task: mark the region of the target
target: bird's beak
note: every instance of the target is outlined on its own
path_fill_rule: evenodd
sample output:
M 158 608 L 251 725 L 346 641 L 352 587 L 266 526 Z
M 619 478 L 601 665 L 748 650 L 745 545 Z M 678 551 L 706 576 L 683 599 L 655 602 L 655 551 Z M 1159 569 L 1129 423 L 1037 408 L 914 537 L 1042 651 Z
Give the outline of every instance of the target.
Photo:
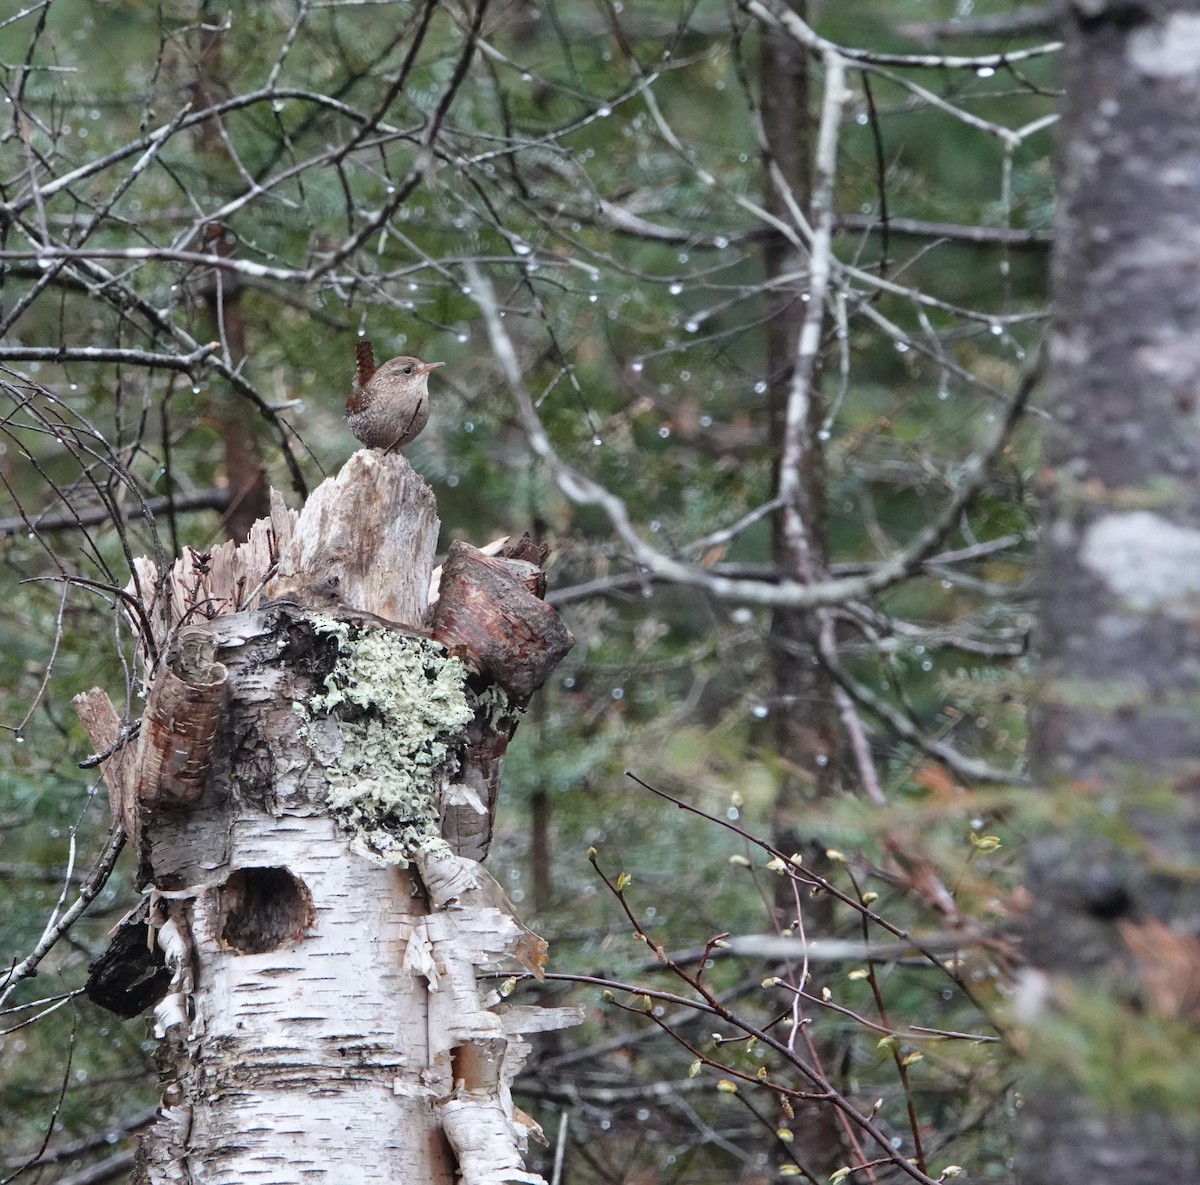
M 445 364 L 441 362 L 425 363 L 415 371 L 415 375 L 424 375 L 437 368 L 444 366 Z

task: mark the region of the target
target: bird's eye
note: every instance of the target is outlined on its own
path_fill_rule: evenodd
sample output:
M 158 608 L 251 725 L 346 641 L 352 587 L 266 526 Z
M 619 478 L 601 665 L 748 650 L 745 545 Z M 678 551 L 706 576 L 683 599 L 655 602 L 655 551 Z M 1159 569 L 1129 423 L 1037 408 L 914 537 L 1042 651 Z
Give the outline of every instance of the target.
M 403 367 L 403 373 L 410 376 L 413 372 L 413 367 L 409 366 Z

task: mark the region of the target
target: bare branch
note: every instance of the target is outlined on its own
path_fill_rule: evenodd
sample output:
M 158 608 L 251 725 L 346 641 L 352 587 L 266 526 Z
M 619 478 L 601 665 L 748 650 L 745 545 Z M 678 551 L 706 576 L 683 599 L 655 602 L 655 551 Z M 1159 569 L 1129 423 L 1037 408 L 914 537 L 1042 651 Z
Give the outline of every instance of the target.
M 799 15 L 780 0 L 738 0 L 739 7 L 757 19 L 785 31 L 814 55 L 821 57 L 831 52 L 853 61 L 866 64 L 939 70 L 975 70 L 981 68 L 996 68 L 1057 53 L 1062 47 L 1062 41 L 1053 41 L 1024 49 L 971 56 L 894 54 L 838 45 L 819 36 Z
M 102 347 L 31 347 L 0 344 L 0 360 L 9 362 L 38 361 L 58 363 L 122 363 L 164 369 L 190 372 L 216 352 L 221 347 L 215 342 L 201 346 L 185 355 L 157 354 L 145 350 Z
M 49 921 L 41 937 L 29 954 L 0 977 L 0 1008 L 4 1005 L 18 984 L 36 973 L 43 958 L 70 929 L 105 886 L 125 842 L 124 832 L 119 828 L 113 828 L 104 847 L 98 856 L 76 899 L 69 908 Z
M 815 175 L 810 213 L 812 223 L 808 264 L 808 301 L 796 346 L 796 354 L 787 401 L 780 460 L 779 496 L 782 507 L 783 528 L 796 574 L 810 585 L 820 577 L 808 537 L 811 525 L 805 523 L 801 508 L 802 499 L 801 484 L 808 451 L 820 445 L 810 435 L 813 376 L 819 347 L 832 261 L 832 209 L 839 128 L 843 106 L 849 97 L 845 82 L 844 60 L 832 50 L 824 55 L 825 74 L 823 99 L 815 153 Z M 769 165 L 774 183 L 800 224 L 803 218 L 794 202 L 786 180 L 773 160 Z
M 961 466 L 952 497 L 907 546 L 863 576 L 819 581 L 809 585 L 786 579 L 775 584 L 725 579 L 703 568 L 682 562 L 647 545 L 636 531 L 624 501 L 576 469 L 563 462 L 549 440 L 521 374 L 515 348 L 503 324 L 490 282 L 476 266 L 467 264 L 472 296 L 484 317 L 494 357 L 514 395 L 521 421 L 535 454 L 547 463 L 561 491 L 574 503 L 600 506 L 629 550 L 634 561 L 652 573 L 672 582 L 699 588 L 723 600 L 802 609 L 820 608 L 867 598 L 908 578 L 933 554 L 986 481 L 990 465 L 1002 449 L 1040 373 L 1037 367 L 1025 377 L 990 440 Z

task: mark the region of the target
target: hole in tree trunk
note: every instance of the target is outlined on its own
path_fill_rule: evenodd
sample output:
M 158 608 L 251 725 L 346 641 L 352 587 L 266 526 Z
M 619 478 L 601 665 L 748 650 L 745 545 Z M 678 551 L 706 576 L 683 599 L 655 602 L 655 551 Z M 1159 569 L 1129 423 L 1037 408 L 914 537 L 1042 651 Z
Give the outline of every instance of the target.
M 263 953 L 301 939 L 314 923 L 315 917 L 311 894 L 304 883 L 284 868 L 276 867 L 240 868 L 230 876 L 220 890 L 223 943 L 239 953 L 248 954 Z
M 454 1081 L 467 1090 L 494 1090 L 498 1084 L 506 1042 L 498 1039 L 480 1039 L 455 1047 L 451 1052 Z

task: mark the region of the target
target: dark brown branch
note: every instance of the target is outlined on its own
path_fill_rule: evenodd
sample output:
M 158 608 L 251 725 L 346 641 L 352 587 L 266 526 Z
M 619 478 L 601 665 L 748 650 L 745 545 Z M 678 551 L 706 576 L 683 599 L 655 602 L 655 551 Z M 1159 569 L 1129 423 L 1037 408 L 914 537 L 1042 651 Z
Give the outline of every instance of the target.
M 117 1140 L 153 1122 L 157 1109 L 148 1109 L 140 1112 L 122 1122 L 45 1152 L 34 1162 L 38 1166 L 59 1163 L 101 1148 L 110 1148 Z M 17 1167 L 26 1163 L 27 1157 L 10 1157 L 6 1162 L 7 1167 Z
M 91 363 L 110 362 L 189 372 L 220 348 L 219 343 L 210 342 L 185 355 L 159 354 L 137 349 L 101 347 L 32 347 L 0 345 L 0 362 L 27 361 L 42 361 L 54 363 Z
M 227 490 L 212 489 L 174 497 L 163 496 L 147 499 L 138 506 L 115 511 L 110 507 L 98 506 L 72 512 L 11 517 L 0 519 L 0 535 L 35 530 L 40 533 L 83 529 L 111 521 L 130 522 L 136 519 L 151 521 L 157 514 L 171 511 L 179 513 L 201 510 L 223 510 L 229 505 L 230 495 Z

